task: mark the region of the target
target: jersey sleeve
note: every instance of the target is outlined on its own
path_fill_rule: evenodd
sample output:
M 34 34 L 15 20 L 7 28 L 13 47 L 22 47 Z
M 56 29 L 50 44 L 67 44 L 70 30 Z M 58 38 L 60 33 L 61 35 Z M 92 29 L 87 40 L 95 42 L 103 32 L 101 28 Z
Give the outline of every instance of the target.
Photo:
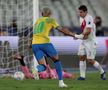
M 93 18 L 91 17 L 87 17 L 86 20 L 86 27 L 88 28 L 92 28 L 93 22 Z
M 55 28 L 59 26 L 59 25 L 56 21 L 56 20 L 52 18 L 51 20 L 51 24 L 53 28 Z

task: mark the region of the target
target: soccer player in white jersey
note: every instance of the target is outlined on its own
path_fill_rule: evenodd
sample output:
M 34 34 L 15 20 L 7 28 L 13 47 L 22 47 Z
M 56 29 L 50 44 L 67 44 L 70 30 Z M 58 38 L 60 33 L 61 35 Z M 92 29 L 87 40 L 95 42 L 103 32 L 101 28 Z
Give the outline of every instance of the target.
M 92 16 L 88 14 L 87 7 L 85 5 L 81 5 L 79 8 L 80 23 L 82 31 L 82 33 L 78 35 L 79 34 L 75 34 L 74 37 L 78 39 L 81 39 L 82 41 L 79 47 L 78 56 L 79 54 L 80 60 L 79 64 L 80 72 L 80 78 L 79 76 L 78 80 L 85 80 L 86 76 L 85 78 L 86 68 L 86 60 L 91 64 L 97 69 L 99 70 L 101 75 L 100 77 L 102 80 L 106 80 L 106 77 L 105 72 L 97 61 L 95 61 L 96 49 L 96 40 L 95 31 L 96 31 L 93 17 Z

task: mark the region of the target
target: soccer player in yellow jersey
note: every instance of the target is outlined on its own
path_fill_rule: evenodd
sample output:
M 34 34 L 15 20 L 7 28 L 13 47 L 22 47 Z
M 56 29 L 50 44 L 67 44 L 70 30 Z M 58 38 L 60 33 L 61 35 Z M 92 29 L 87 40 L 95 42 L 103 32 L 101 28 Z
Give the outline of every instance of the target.
M 32 49 L 35 56 L 39 64 L 36 68 L 38 71 L 39 72 L 45 71 L 46 67 L 46 65 L 45 61 L 44 56 L 48 56 L 49 57 L 53 60 L 56 70 L 56 71 L 58 75 L 59 83 L 59 87 L 68 87 L 66 86 L 68 85 L 64 84 L 62 76 L 62 67 L 59 59 L 58 54 L 54 47 L 50 42 L 49 33 L 52 28 L 55 28 L 61 32 L 62 32 L 67 35 L 72 36 L 73 36 L 73 32 L 72 34 L 66 27 L 64 28 L 58 25 L 54 18 L 49 17 L 51 16 L 51 11 L 50 9 L 46 7 L 47 8 L 43 8 L 42 13 L 42 17 L 37 20 L 34 26 L 33 34 L 32 45 Z

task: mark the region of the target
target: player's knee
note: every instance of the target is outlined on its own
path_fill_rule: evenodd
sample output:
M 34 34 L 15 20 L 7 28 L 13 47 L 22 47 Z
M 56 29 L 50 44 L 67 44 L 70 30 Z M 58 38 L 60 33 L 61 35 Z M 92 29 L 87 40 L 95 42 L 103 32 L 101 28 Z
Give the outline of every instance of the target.
M 58 59 L 53 61 L 54 63 L 59 62 L 61 61 Z
M 79 59 L 80 57 L 80 61 L 85 61 L 86 60 L 86 56 L 80 56 Z
M 40 64 L 37 66 L 38 72 L 42 72 L 46 70 L 46 66 L 44 64 Z
M 59 56 L 57 55 L 58 56 L 53 56 L 51 59 L 54 61 L 59 60 Z
M 87 59 L 88 63 L 93 65 L 95 62 L 95 60 L 91 59 Z

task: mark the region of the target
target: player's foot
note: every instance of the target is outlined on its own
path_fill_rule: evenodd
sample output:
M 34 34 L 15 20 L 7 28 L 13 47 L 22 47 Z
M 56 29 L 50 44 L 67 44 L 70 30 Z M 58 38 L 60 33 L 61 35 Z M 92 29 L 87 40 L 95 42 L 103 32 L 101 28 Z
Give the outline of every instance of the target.
M 84 80 L 86 79 L 82 77 L 78 77 L 77 80 Z
M 32 72 L 34 79 L 39 80 L 39 78 L 38 71 L 33 68 L 32 67 Z
M 14 59 L 18 60 L 22 60 L 24 58 L 21 56 L 22 55 L 16 54 L 12 57 L 14 57 Z
M 69 87 L 67 85 L 63 83 L 59 83 L 59 87 L 62 88 L 64 88 Z
M 105 72 L 101 74 L 101 78 L 102 80 L 106 80 L 106 72 Z

